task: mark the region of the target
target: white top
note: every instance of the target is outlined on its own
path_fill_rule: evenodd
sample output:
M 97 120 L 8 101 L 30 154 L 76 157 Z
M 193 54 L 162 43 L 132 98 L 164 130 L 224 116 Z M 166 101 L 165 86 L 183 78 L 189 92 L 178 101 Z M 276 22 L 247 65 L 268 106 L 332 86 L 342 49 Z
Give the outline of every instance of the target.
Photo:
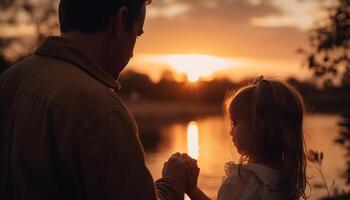
M 276 191 L 272 191 L 278 187 L 279 179 L 279 171 L 271 169 L 260 164 L 254 163 L 246 165 L 242 165 L 240 168 L 240 172 L 239 174 L 238 164 L 228 163 L 226 167 L 226 174 L 227 176 L 222 185 L 218 193 L 218 200 L 279 200 L 281 199 Z

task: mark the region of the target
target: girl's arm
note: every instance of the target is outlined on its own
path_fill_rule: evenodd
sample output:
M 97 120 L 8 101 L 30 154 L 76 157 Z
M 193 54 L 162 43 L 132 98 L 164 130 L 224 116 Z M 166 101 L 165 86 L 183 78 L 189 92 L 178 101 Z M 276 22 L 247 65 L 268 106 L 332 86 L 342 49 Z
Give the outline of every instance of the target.
M 202 192 L 200 188 L 196 187 L 196 188 L 188 192 L 187 193 L 187 194 L 190 198 L 192 200 L 212 200 L 205 194 L 204 194 L 203 190 Z

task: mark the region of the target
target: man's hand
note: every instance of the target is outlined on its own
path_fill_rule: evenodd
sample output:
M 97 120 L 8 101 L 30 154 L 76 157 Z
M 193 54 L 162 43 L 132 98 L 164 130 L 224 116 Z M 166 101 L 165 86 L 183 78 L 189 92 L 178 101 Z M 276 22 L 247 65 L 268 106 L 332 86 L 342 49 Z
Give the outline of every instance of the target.
M 187 187 L 187 167 L 185 162 L 184 159 L 181 158 L 181 154 L 179 153 L 175 153 L 169 158 L 167 162 L 164 163 L 164 165 L 162 173 L 162 177 L 165 177 L 170 178 L 176 181 L 183 189 L 185 191 Z

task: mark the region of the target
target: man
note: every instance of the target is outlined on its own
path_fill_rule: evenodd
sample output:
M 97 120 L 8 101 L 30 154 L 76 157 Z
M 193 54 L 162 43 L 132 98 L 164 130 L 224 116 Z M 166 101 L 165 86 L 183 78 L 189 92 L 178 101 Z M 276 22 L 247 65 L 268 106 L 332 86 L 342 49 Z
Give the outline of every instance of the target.
M 11 67 L 0 76 L 0 199 L 66 199 L 103 199 L 154 200 L 158 197 L 162 199 L 183 199 L 184 191 L 189 189 L 187 164 L 194 161 L 178 155 L 173 156 L 166 164 L 163 173 L 163 177 L 154 184 L 151 176 L 145 165 L 143 150 L 139 141 L 136 122 L 118 97 L 119 84 L 115 79 L 127 64 L 132 56 L 136 38 L 142 35 L 146 9 L 147 0 L 61 0 L 59 10 L 60 27 L 62 33 L 60 37 L 50 37 L 35 51 L 34 55 Z

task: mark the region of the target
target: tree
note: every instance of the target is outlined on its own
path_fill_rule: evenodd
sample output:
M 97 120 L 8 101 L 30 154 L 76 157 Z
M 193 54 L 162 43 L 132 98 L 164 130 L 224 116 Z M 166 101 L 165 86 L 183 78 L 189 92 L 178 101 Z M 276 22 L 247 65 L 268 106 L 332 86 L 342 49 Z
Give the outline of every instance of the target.
M 58 31 L 58 25 L 57 10 L 58 0 L 0 0 L 0 10 L 1 14 L 0 21 L 0 57 L 4 57 L 7 62 L 14 62 L 23 57 L 29 55 L 38 44 L 49 34 L 56 34 Z
M 337 80 L 341 87 L 348 88 L 350 85 L 350 52 L 349 48 L 350 42 L 350 0 L 337 0 L 338 4 L 332 8 L 329 9 L 329 18 L 313 30 L 310 35 L 310 50 L 299 50 L 306 55 L 306 63 L 309 69 L 313 71 L 315 77 L 326 85 L 333 85 Z M 350 105 L 348 104 L 347 109 L 343 110 L 343 120 L 339 124 L 341 130 L 338 137 L 335 142 L 341 145 L 347 152 L 346 156 L 347 160 L 347 169 L 345 176 L 348 185 L 350 182 Z M 334 198 L 326 198 L 329 199 L 348 199 L 350 194 L 343 194 L 345 195 Z
M 329 85 L 333 83 L 337 80 L 343 85 L 350 85 L 350 53 L 349 49 L 350 41 L 350 0 L 338 0 L 338 5 L 332 8 L 329 8 L 329 15 L 327 20 L 322 22 L 319 26 L 312 31 L 310 35 L 310 50 L 306 51 L 301 49 L 300 52 L 305 54 L 307 58 L 306 61 L 307 66 L 312 70 L 315 76 L 324 83 Z

